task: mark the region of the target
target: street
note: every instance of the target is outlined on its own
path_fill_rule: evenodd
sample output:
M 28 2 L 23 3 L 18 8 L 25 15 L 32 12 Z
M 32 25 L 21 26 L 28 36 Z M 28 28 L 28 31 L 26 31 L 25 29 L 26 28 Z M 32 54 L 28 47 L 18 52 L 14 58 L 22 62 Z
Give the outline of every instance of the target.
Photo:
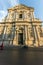
M 17 49 L 15 50 L 0 50 L 0 65 L 43 65 L 43 51 L 30 51 L 27 49 Z

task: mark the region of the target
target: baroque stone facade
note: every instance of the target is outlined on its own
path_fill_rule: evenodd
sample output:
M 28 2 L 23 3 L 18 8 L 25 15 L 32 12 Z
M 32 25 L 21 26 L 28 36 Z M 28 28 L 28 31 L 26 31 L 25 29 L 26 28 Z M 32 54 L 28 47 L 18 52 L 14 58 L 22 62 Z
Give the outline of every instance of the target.
M 26 45 L 32 47 L 37 46 L 35 47 L 42 46 L 43 46 L 43 34 L 42 21 L 41 21 L 38 19 L 34 17 L 34 8 L 26 6 L 22 4 L 20 4 L 16 6 L 8 9 L 8 15 L 5 17 L 4 22 L 0 23 L 0 42 L 2 43 L 3 41 L 4 45 L 17 45 L 15 46 L 22 45 Z

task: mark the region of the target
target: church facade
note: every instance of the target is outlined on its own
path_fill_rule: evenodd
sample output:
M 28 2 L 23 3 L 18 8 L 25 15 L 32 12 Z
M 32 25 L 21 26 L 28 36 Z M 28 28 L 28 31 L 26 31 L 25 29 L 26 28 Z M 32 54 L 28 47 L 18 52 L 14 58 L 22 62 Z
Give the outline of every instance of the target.
M 26 6 L 22 4 L 20 4 L 16 6 L 8 9 L 8 15 L 5 17 L 4 22 L 0 23 L 0 42 L 2 43 L 3 41 L 4 45 L 16 45 L 14 46 L 26 45 L 32 47 L 37 46 L 35 47 L 42 46 L 43 46 L 43 32 L 42 21 L 41 21 L 38 19 L 34 17 L 34 8 Z

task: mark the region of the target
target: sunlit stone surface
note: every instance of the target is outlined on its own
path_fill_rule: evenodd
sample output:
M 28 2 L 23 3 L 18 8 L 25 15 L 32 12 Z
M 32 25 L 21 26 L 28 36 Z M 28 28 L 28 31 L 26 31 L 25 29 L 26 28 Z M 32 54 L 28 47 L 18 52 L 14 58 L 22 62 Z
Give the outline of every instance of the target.
M 0 23 L 0 44 L 3 42 L 4 45 L 16 45 L 14 46 L 26 45 L 32 47 L 34 47 L 43 46 L 43 34 L 42 21 L 38 20 L 40 19 L 35 18 L 34 13 L 34 8 L 26 6 L 22 4 L 20 4 L 16 6 L 8 9 L 8 13 L 6 17 L 5 17 L 3 21 L 5 22 Z

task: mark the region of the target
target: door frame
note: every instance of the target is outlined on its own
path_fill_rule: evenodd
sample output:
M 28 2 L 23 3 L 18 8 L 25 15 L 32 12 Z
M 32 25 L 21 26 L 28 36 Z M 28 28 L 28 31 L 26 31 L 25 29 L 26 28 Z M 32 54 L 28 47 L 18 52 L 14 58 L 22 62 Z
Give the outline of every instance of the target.
M 22 31 L 22 33 L 18 33 L 18 44 L 21 45 L 25 44 L 24 43 L 24 40 L 23 35 L 24 37 L 23 33 Z M 20 44 L 20 40 L 21 39 L 21 42 Z M 20 36 L 21 35 L 22 35 L 22 37 Z M 20 37 L 22 38 L 20 38 L 19 38 Z

